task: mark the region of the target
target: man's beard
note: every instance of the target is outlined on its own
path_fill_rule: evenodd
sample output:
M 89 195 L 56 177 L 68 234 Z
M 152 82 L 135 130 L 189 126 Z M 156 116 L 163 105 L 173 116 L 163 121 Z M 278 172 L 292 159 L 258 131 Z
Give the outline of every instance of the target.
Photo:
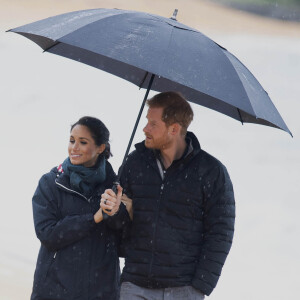
M 167 134 L 159 138 L 155 139 L 150 135 L 148 135 L 151 139 L 149 140 L 145 139 L 145 144 L 146 148 L 158 150 L 162 150 L 168 148 L 171 144 L 171 143 L 170 139 L 169 139 Z

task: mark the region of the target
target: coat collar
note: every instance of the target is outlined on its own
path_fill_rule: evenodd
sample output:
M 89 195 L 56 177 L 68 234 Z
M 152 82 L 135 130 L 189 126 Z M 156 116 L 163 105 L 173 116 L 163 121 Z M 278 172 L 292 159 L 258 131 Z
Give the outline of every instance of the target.
M 75 194 L 80 196 L 89 202 L 92 197 L 96 195 L 100 197 L 101 193 L 100 189 L 96 189 L 96 191 L 92 196 L 88 198 L 82 194 L 76 191 L 71 187 L 70 182 L 69 176 L 64 173 L 61 165 L 60 165 L 56 168 L 51 169 L 53 170 L 56 175 L 55 183 L 58 187 L 59 188 L 67 192 Z
M 182 170 L 188 162 L 196 156 L 201 150 L 200 144 L 196 136 L 191 132 L 187 132 L 186 138 L 189 146 L 188 152 L 187 150 L 185 157 L 181 159 L 169 168 L 168 167 L 168 172 L 172 172 L 178 170 Z M 154 150 L 145 147 L 145 141 L 136 144 L 135 147 L 137 152 L 144 156 L 147 161 L 156 169 L 158 169 L 157 164 L 157 157 Z
M 201 149 L 200 143 L 199 142 L 197 138 L 194 134 L 195 133 L 191 132 L 188 131 L 186 135 L 186 139 L 191 141 L 189 142 L 191 143 L 187 142 L 189 143 L 187 144 L 191 144 L 193 151 L 192 149 L 193 156 L 199 153 Z M 152 152 L 154 151 L 145 147 L 145 140 L 139 143 L 135 144 L 135 147 L 137 151 L 142 153 L 143 152 Z

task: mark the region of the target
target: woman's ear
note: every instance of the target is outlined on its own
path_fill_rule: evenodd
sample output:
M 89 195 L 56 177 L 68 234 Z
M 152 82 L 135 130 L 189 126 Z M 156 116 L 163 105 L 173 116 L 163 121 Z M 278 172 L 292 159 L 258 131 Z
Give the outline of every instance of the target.
M 99 147 L 98 154 L 101 155 L 99 154 L 103 153 L 104 149 L 105 151 L 106 145 L 105 144 L 101 144 Z

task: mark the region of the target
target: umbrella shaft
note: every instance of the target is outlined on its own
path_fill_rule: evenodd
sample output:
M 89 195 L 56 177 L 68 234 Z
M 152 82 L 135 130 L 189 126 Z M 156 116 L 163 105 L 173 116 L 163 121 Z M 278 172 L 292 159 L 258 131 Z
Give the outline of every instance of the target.
M 123 161 L 118 173 L 117 182 L 119 182 L 122 173 L 123 167 L 123 166 L 126 160 L 130 150 L 133 140 L 135 134 L 141 117 L 148 95 L 151 89 L 152 84 L 155 76 L 156 75 L 152 74 L 149 82 L 148 87 L 143 100 L 135 125 L 133 130 L 128 144 L 127 149 L 124 156 Z

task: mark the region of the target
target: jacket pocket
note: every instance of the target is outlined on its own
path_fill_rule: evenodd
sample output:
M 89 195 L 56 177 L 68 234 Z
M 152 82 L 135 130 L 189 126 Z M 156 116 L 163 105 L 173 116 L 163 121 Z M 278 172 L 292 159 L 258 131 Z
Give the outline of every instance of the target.
M 47 264 L 47 269 L 44 275 L 44 279 L 41 283 L 42 291 L 43 295 L 51 299 L 54 297 L 56 299 L 72 299 L 70 292 L 70 286 L 71 286 L 70 282 L 72 282 L 71 274 L 75 274 L 78 272 L 69 272 L 71 271 L 66 272 L 64 264 L 66 259 L 61 250 L 52 254 L 51 259 L 48 265 Z M 74 285 L 74 289 L 77 287 Z
M 54 263 L 56 259 L 57 252 L 55 252 L 51 257 L 51 258 L 45 269 L 45 273 L 43 277 L 43 281 L 41 282 L 44 282 L 47 278 L 49 276 L 50 270 Z

